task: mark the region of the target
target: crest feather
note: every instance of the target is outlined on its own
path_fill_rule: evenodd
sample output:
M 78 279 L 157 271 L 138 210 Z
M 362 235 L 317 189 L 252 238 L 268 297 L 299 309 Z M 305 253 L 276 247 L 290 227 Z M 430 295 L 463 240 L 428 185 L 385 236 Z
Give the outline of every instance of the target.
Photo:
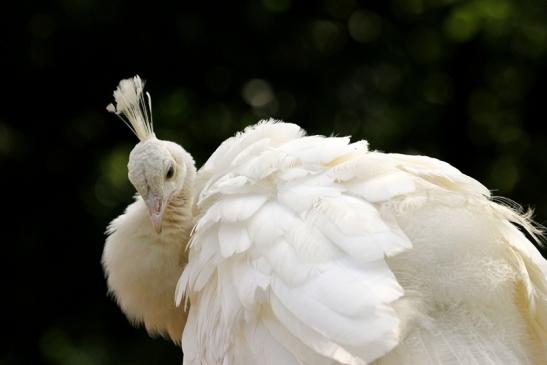
M 138 75 L 135 77 L 121 80 L 117 88 L 114 92 L 115 105 L 111 103 L 106 107 L 107 111 L 114 113 L 119 116 L 139 139 L 140 141 L 144 141 L 155 136 L 153 129 L 151 98 L 149 93 L 146 93 L 146 102 L 143 96 L 144 83 Z

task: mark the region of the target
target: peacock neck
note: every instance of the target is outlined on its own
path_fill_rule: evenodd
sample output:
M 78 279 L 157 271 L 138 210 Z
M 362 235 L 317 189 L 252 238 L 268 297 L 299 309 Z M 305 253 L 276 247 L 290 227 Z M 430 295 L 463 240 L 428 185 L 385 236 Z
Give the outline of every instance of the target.
M 171 198 L 166 208 L 162 223 L 162 231 L 161 235 L 165 237 L 174 238 L 186 247 L 194 222 L 194 218 L 193 214 L 194 208 L 194 176 L 188 175 L 182 189 L 174 194 Z

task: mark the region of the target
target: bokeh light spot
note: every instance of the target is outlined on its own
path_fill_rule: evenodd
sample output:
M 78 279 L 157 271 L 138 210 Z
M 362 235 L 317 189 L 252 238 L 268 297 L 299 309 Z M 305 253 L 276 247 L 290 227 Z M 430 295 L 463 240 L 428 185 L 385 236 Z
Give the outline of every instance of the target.
M 433 104 L 445 104 L 451 100 L 453 92 L 452 83 L 451 78 L 447 75 L 443 73 L 433 73 L 427 77 L 424 86 L 423 92 L 425 100 Z
M 359 10 L 352 14 L 348 21 L 348 30 L 352 38 L 356 41 L 362 43 L 372 42 L 378 38 L 382 31 L 382 19 L 377 15 L 369 11 Z
M 375 88 L 381 92 L 387 94 L 393 92 L 401 82 L 401 73 L 399 69 L 392 64 L 388 64 L 382 63 L 369 71 L 371 81 Z
M 464 7 L 454 9 L 446 20 L 444 26 L 445 32 L 449 39 L 458 42 L 465 42 L 474 37 L 479 30 L 479 20 L 476 13 L 474 13 L 471 9 Z
M 273 101 L 274 95 L 272 89 L 269 83 L 262 79 L 251 79 L 243 86 L 242 95 L 243 99 L 250 105 L 254 107 L 262 107 Z
M 50 364 L 57 365 L 97 365 L 106 364 L 108 359 L 106 349 L 99 344 L 92 341 L 82 344 L 77 343 L 65 332 L 58 328 L 49 328 L 42 336 L 40 340 L 40 349 L 44 357 Z
M 180 123 L 180 120 L 189 113 L 189 105 L 188 96 L 185 90 L 181 89 L 178 89 L 171 92 L 167 97 L 160 99 L 158 109 L 158 120 L 168 120 L 174 122 L 175 120 Z
M 393 6 L 396 11 L 406 16 L 411 15 L 417 15 L 421 14 L 424 10 L 424 4 L 423 0 L 395 0 Z
M 504 194 L 510 193 L 512 191 L 519 179 L 519 172 L 517 164 L 513 158 L 509 156 L 501 156 L 492 166 L 490 172 L 490 186 L 494 188 L 498 189 Z
M 440 60 L 442 56 L 442 49 L 440 37 L 435 30 L 428 28 L 421 28 L 410 34 L 408 44 L 413 57 L 417 62 L 424 64 L 434 63 Z
M 118 203 L 121 197 L 126 196 L 128 191 L 131 189 L 127 177 L 127 166 L 128 156 L 131 149 L 128 145 L 122 145 L 117 147 L 109 153 L 103 156 L 99 166 L 99 176 L 95 184 L 94 190 L 96 199 L 105 207 L 113 207 Z
M 278 13 L 287 11 L 291 8 L 292 2 L 291 0 L 262 0 L 263 7 L 270 11 Z
M 319 20 L 312 23 L 312 38 L 315 48 L 319 51 L 323 53 L 331 53 L 337 50 L 342 48 L 345 42 L 345 39 L 339 26 L 335 23 L 331 21 L 327 20 Z
M 497 119 L 497 114 L 499 106 L 499 101 L 496 95 L 484 90 L 476 90 L 471 96 L 469 100 L 469 111 L 471 115 L 472 119 L 480 124 L 495 124 Z
M 519 30 L 512 42 L 512 48 L 516 53 L 532 58 L 536 58 L 542 56 L 547 49 L 547 28 L 545 24 L 535 23 L 529 24 L 521 25 Z
M 505 0 L 484 0 L 476 2 L 478 10 L 484 17 L 488 19 L 499 20 L 506 20 L 510 15 L 512 11 L 512 5 L 509 1 Z
M 347 18 L 351 14 L 353 10 L 357 5 L 355 0 L 325 0 L 324 5 L 327 12 L 333 17 L 339 19 L 343 19 Z

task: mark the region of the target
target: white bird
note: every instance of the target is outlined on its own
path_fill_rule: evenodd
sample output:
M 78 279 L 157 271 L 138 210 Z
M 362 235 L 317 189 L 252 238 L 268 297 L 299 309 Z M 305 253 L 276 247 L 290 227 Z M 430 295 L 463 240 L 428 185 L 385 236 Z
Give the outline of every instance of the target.
M 191 156 L 176 144 L 156 139 L 142 95 L 142 83 L 138 77 L 122 81 L 115 94 L 117 105 L 108 109 L 125 115 L 140 140 L 129 156 L 129 178 L 141 196 L 110 226 L 103 257 L 109 288 L 130 320 L 141 322 L 153 333 L 168 333 L 175 342 L 181 338 L 185 364 L 230 365 L 234 364 L 311 365 L 336 364 L 547 364 L 547 262 L 517 226 L 537 239 L 540 233 L 528 216 L 494 200 L 483 185 L 444 162 L 429 157 L 382 153 L 369 149 L 365 140 L 351 143 L 349 138 L 308 136 L 296 125 L 269 120 L 260 122 L 222 143 L 197 174 Z

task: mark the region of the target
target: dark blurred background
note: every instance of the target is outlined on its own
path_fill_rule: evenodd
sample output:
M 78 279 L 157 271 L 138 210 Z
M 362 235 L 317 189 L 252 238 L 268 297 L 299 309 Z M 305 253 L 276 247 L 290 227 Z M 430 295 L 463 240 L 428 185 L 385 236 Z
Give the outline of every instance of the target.
M 142 329 L 133 329 L 107 294 L 100 262 L 106 225 L 132 200 L 133 190 L 126 177 L 126 158 L 136 139 L 118 119 L 104 111 L 119 80 L 137 74 L 148 80 L 147 87 L 152 95 L 157 136 L 181 143 L 202 164 L 219 143 L 245 126 L 270 116 L 300 124 L 311 134 L 335 134 L 367 139 L 375 150 L 425 154 L 443 159 L 505 196 L 535 208 L 538 222 L 547 221 L 547 140 L 545 87 L 547 79 L 547 3 L 543 0 L 400 0 L 378 1 L 334 0 L 316 1 L 272 0 L 211 2 L 149 1 L 143 4 L 134 1 L 38 0 L 3 3 L 0 18 L 0 65 L 2 73 L 0 108 L 0 148 L 2 208 L 2 331 L 7 338 L 0 353 L 0 364 L 139 364 L 180 363 L 181 351 L 163 339 L 150 339 Z

